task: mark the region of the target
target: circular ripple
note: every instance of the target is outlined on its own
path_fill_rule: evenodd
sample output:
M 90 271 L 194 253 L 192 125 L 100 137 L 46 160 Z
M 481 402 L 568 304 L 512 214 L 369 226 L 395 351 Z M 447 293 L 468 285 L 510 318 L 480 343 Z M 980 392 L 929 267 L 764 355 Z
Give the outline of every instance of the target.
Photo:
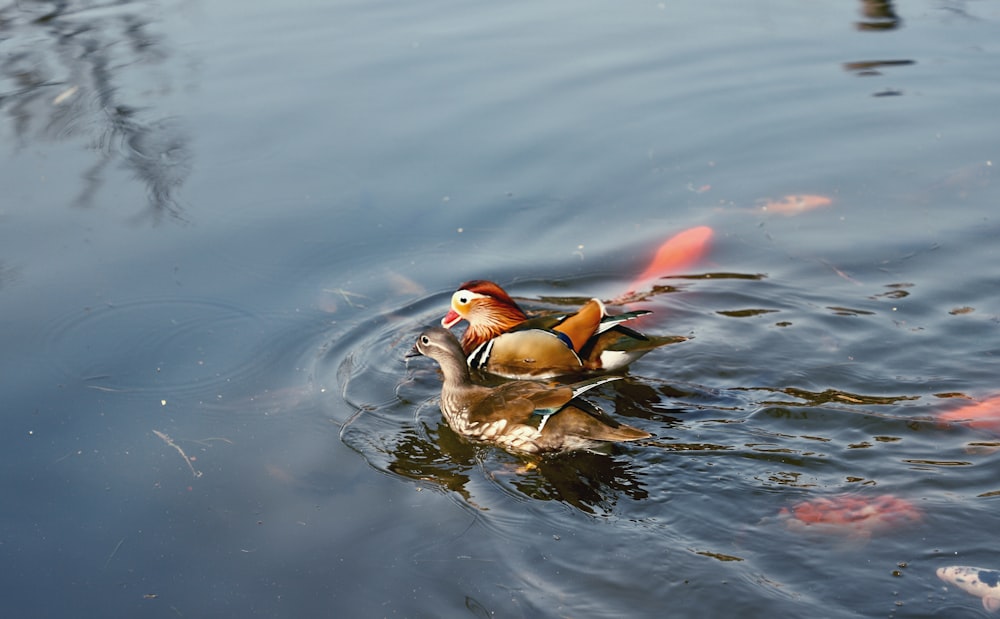
M 168 299 L 148 299 L 84 309 L 68 314 L 50 325 L 45 335 L 45 351 L 67 381 L 82 381 L 93 388 L 114 391 L 169 393 L 173 395 L 206 392 L 221 384 L 243 379 L 258 370 L 265 371 L 268 361 L 260 355 L 261 343 L 267 333 L 263 318 L 241 308 L 210 300 L 172 298 Z
M 408 363 L 406 356 L 421 329 L 440 320 L 443 315 L 439 309 L 447 302 L 447 295 L 437 294 L 417 301 L 411 305 L 374 315 L 355 325 L 332 341 L 316 362 L 315 376 L 335 377 L 342 405 L 332 411 L 336 421 L 342 425 L 358 423 L 359 412 L 372 417 L 385 416 L 402 403 L 412 406 L 411 395 L 419 400 L 426 400 L 426 392 L 408 394 L 410 384 L 414 379 L 407 370 Z M 428 364 L 417 373 L 430 374 L 435 370 Z
M 361 455 L 377 470 L 411 479 L 428 481 L 460 492 L 469 481 L 468 469 L 475 466 L 475 448 L 454 435 L 442 421 L 437 405 L 440 383 L 436 365 L 424 359 L 407 360 L 406 356 L 421 329 L 440 321 L 450 294 L 440 293 L 423 298 L 409 305 L 370 316 L 337 336 L 317 359 L 313 374 L 336 384 L 327 387 L 332 397 L 327 399 L 330 415 L 341 428 L 341 441 Z

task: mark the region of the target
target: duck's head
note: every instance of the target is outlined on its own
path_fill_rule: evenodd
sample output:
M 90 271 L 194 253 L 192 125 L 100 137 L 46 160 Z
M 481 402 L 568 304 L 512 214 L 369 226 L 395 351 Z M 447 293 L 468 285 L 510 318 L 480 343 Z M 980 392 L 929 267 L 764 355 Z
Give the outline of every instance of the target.
M 452 296 L 450 310 L 441 322 L 443 327 L 450 329 L 463 320 L 467 320 L 472 330 L 495 332 L 492 337 L 517 325 L 526 319 L 526 315 L 512 298 L 496 283 L 485 280 L 472 280 L 461 285 Z
M 452 332 L 442 327 L 429 327 L 419 335 L 412 349 L 407 357 L 422 355 L 434 359 L 440 363 L 449 359 L 459 359 L 464 363 L 464 354 L 458 341 Z

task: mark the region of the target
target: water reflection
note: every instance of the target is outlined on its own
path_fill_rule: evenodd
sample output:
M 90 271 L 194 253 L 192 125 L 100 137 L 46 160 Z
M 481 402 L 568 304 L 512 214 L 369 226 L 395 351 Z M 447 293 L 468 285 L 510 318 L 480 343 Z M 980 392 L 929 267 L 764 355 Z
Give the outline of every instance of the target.
M 510 477 L 511 485 L 524 495 L 540 500 L 556 500 L 573 506 L 587 513 L 611 513 L 621 496 L 634 500 L 641 500 L 648 497 L 648 491 L 635 474 L 635 464 L 632 459 L 621 459 L 606 455 L 587 452 L 579 452 L 560 457 L 542 460 L 532 469 Z
M 187 136 L 174 119 L 154 114 L 142 94 L 124 88 L 122 74 L 127 70 L 142 70 L 165 61 L 169 55 L 163 40 L 150 32 L 153 21 L 147 16 L 158 12 L 146 3 L 113 2 L 105 4 L 64 1 L 57 2 L 13 3 L 0 9 L 5 38 L 0 41 L 0 109 L 4 110 L 21 147 L 29 146 L 33 140 L 85 140 L 97 160 L 81 174 L 83 185 L 74 202 L 76 206 L 93 207 L 110 167 L 120 164 L 145 186 L 149 208 L 143 214 L 158 222 L 165 215 L 180 219 L 183 212 L 176 195 L 191 171 L 191 154 Z M 169 83 L 157 82 L 158 95 L 169 90 Z
M 843 63 L 843 67 L 847 71 L 855 72 L 858 76 L 875 76 L 882 75 L 879 69 L 885 67 L 893 67 L 908 66 L 916 64 L 915 61 L 906 59 L 892 59 L 888 60 L 881 60 L 863 61 L 847 62 Z
M 846 404 L 851 405 L 890 405 L 905 401 L 918 400 L 918 396 L 907 395 L 891 396 L 867 395 L 829 388 L 823 391 L 818 392 L 792 387 L 774 389 L 766 387 L 756 387 L 754 388 L 738 388 L 743 389 L 778 393 L 801 399 L 802 403 L 795 403 L 796 406 L 812 407 L 823 406 L 831 404 L 838 405 Z M 777 404 L 788 406 L 793 404 L 785 400 L 774 401 L 764 400 L 759 403 L 764 406 Z
M 475 448 L 463 440 L 444 424 L 433 429 L 426 428 L 429 440 L 415 433 L 405 434 L 393 450 L 391 458 L 386 466 L 387 470 L 397 475 L 410 479 L 430 482 L 457 493 L 471 504 L 475 505 L 467 486 L 471 477 L 466 473 L 476 466 Z
M 648 492 L 636 475 L 632 460 L 605 453 L 579 452 L 544 458 L 517 458 L 489 446 L 474 445 L 463 439 L 443 423 L 433 428 L 425 427 L 427 437 L 414 433 L 405 434 L 391 451 L 391 457 L 386 467 L 388 471 L 405 478 L 432 483 L 459 494 L 471 505 L 482 508 L 469 489 L 471 471 L 482 466 L 487 469 L 490 480 L 509 491 L 538 500 L 563 502 L 589 514 L 608 514 L 622 497 L 640 500 L 648 497 Z
M 880 31 L 897 29 L 901 24 L 901 20 L 896 14 L 891 0 L 862 0 L 861 12 L 865 20 L 855 22 L 856 28 L 861 31 Z
M 1 262 L 0 263 L 0 290 L 17 278 L 17 273 L 15 269 Z

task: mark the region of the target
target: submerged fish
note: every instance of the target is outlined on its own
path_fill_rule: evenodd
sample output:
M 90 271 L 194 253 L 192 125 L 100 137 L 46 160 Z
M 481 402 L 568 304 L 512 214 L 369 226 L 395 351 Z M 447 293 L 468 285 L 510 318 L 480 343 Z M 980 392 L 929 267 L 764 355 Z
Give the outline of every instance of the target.
M 699 226 L 681 232 L 671 237 L 661 244 L 653 258 L 642 273 L 630 284 L 628 291 L 622 297 L 626 297 L 631 294 L 642 290 L 663 277 L 680 274 L 683 270 L 695 264 L 707 253 L 709 244 L 714 232 L 710 226 Z
M 1000 610 L 1000 570 L 995 570 L 984 568 L 964 566 L 945 566 L 937 569 L 936 574 L 940 579 L 961 589 L 971 594 L 981 598 L 983 607 L 988 611 L 993 612 Z
M 939 414 L 937 418 L 940 424 L 958 423 L 974 428 L 994 433 L 1000 433 L 1000 396 L 993 395 L 980 401 L 971 403 L 956 409 Z
M 831 205 L 833 201 L 829 197 L 821 195 L 804 194 L 786 195 L 779 200 L 773 200 L 769 199 L 763 200 L 757 211 L 765 213 L 778 214 L 788 216 L 796 215 L 813 210 Z
M 871 497 L 846 495 L 837 495 L 806 500 L 780 510 L 779 517 L 790 530 L 841 536 L 862 540 L 868 540 L 874 533 L 888 531 L 919 523 L 923 517 L 921 511 L 909 501 L 889 494 Z

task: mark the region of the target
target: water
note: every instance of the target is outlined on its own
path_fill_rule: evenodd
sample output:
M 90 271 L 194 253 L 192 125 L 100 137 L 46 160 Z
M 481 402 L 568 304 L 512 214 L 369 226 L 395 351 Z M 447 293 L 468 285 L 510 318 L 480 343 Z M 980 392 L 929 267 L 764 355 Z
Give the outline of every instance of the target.
M 994 394 L 1000 348 L 995 210 L 998 11 L 989 2 L 803 3 L 760 0 L 747 3 L 462 3 L 12 3 L 0 8 L 0 136 L 5 146 L 0 174 L 0 380 L 5 403 L 0 550 L 7 566 L 1 597 L 10 615 L 533 617 L 705 616 L 977 616 L 980 601 L 937 580 L 933 570 L 949 563 L 1000 567 L 995 547 L 997 437 L 984 430 L 934 422 L 941 412 Z M 471 278 L 494 278 L 532 309 L 570 307 L 584 298 L 619 296 L 665 238 L 699 224 L 716 231 L 709 253 L 693 267 L 662 281 L 646 331 L 692 336 L 636 362 L 627 379 L 599 389 L 594 401 L 656 437 L 603 455 L 580 453 L 527 466 L 523 459 L 455 437 L 437 412 L 438 376 L 430 360 L 403 358 L 421 328 L 441 320 L 454 287 Z M 873 531 L 806 530 L 788 515 L 804 500 L 885 495 L 907 501 L 920 516 Z M 829 197 L 831 205 L 786 216 L 760 207 L 794 193 Z

